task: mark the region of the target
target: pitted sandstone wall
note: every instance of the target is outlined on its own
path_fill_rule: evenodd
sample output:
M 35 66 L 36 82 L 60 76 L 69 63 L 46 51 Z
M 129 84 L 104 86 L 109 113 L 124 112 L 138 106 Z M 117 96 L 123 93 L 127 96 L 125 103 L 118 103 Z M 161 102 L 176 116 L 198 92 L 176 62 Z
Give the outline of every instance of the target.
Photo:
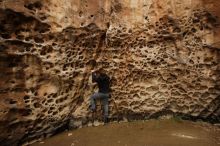
M 219 2 L 214 1 L 190 0 L 183 1 L 179 0 L 129 0 L 40 0 L 0 0 L 0 7 L 0 84 L 0 144 L 5 145 L 15 144 L 20 140 L 34 139 L 52 134 L 67 124 L 70 118 L 82 124 L 86 124 L 92 114 L 88 111 L 89 103 L 89 97 L 96 89 L 90 82 L 90 72 L 95 66 L 104 67 L 106 71 L 112 78 L 112 96 L 110 102 L 110 117 L 139 118 L 145 119 L 169 113 L 177 113 L 197 118 L 205 119 L 210 121 L 219 122 L 220 110 L 220 83 L 219 72 L 220 68 L 219 18 Z

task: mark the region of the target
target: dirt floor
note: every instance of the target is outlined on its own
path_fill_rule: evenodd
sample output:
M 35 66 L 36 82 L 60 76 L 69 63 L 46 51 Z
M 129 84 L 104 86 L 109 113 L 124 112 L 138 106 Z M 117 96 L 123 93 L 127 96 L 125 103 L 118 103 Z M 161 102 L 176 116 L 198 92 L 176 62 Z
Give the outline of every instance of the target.
M 67 131 L 52 137 L 43 141 L 32 144 L 31 146 L 220 146 L 220 129 L 216 126 L 211 125 L 206 123 L 185 121 L 172 119 L 170 120 L 158 120 L 140 121 L 124 123 L 110 123 L 106 125 L 102 126 L 94 127 L 87 127 L 71 131 Z

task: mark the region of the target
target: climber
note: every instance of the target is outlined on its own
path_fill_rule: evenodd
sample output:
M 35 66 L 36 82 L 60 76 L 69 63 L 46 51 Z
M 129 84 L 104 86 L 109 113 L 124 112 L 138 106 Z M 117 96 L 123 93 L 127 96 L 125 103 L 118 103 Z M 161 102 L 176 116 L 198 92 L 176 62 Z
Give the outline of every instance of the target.
M 96 104 L 95 101 L 96 99 L 100 99 L 102 102 L 102 104 L 104 108 L 104 123 L 107 123 L 108 121 L 108 100 L 110 96 L 110 79 L 103 71 L 99 70 L 95 71 L 93 71 L 92 74 L 92 81 L 93 83 L 96 82 L 98 86 L 99 90 L 99 91 L 95 93 L 91 96 L 90 97 L 90 110 L 91 108 L 92 112 L 95 112 L 96 108 Z

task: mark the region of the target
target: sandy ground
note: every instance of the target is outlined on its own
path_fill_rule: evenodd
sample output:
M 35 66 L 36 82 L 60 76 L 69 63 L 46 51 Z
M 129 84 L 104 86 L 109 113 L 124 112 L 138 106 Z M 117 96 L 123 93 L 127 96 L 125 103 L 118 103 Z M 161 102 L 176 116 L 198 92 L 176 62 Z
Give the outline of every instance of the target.
M 206 123 L 198 123 L 187 121 L 182 121 L 171 119 L 173 120 L 158 120 L 140 121 L 125 123 L 111 123 L 104 126 L 92 127 L 87 127 L 71 131 L 67 131 L 52 137 L 43 141 L 32 144 L 31 146 L 220 146 L 220 129 L 216 126 L 211 125 Z

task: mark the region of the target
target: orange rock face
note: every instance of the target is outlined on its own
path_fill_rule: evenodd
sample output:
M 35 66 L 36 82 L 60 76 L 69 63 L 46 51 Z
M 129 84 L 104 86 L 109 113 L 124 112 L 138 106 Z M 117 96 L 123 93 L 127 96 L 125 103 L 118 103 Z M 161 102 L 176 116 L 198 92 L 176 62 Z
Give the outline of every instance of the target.
M 219 2 L 215 0 L 162 0 L 40 0 L 0 0 L 0 102 L 0 144 L 5 145 L 15 145 L 22 142 L 51 135 L 64 128 L 70 123 L 77 127 L 88 123 L 91 116 L 89 109 L 89 96 L 97 90 L 90 80 L 91 70 L 95 68 L 104 68 L 107 74 L 111 77 L 112 89 L 112 95 L 110 101 L 110 119 L 145 119 L 157 117 L 169 114 L 179 115 L 193 119 L 201 119 L 213 122 L 219 122 L 220 110 L 219 106 L 220 102 L 220 59 Z

